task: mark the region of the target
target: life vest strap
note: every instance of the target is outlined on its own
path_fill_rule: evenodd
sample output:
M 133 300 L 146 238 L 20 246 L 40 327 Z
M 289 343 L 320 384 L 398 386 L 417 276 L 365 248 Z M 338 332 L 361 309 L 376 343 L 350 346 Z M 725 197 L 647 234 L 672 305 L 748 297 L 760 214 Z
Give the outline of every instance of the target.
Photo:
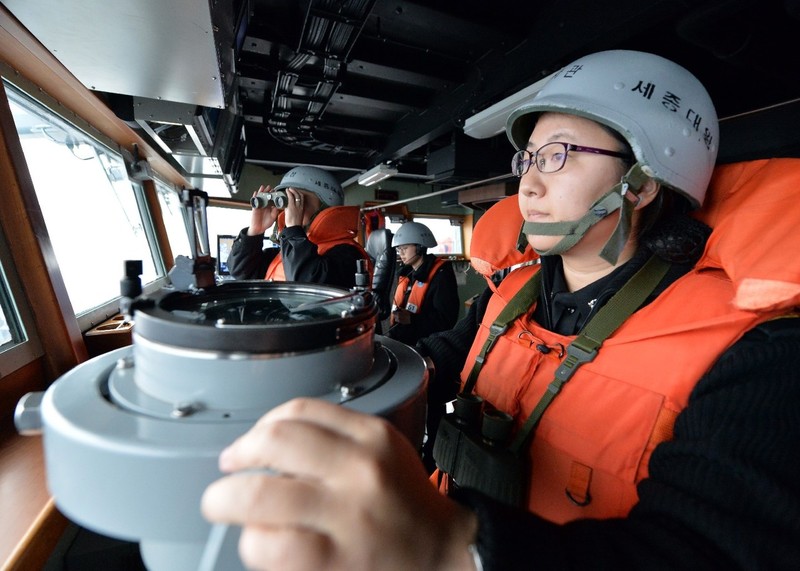
M 533 303 L 539 296 L 541 289 L 541 270 L 534 274 L 512 298 L 506 305 L 489 328 L 489 334 L 475 361 L 466 381 L 462 392 L 468 394 L 472 392 L 487 355 L 491 351 L 499 337 L 508 329 L 508 325 L 527 311 Z
M 554 378 L 510 446 L 511 451 L 519 452 L 529 440 L 546 409 L 561 390 L 564 384 L 570 380 L 580 366 L 593 360 L 603 342 L 626 320 L 636 311 L 663 278 L 671 264 L 654 255 L 645 264 L 598 312 L 586 325 L 576 339 L 566 347 L 567 356 L 555 372 Z

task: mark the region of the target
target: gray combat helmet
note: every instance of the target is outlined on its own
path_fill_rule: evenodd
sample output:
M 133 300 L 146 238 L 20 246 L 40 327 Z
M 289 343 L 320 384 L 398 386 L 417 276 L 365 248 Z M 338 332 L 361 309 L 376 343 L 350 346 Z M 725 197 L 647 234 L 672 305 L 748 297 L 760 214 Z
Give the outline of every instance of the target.
M 318 196 L 325 206 L 343 206 L 343 189 L 335 177 L 327 171 L 316 167 L 308 166 L 298 166 L 293 168 L 284 175 L 280 182 L 273 190 L 278 191 L 289 187 L 310 192 Z
M 719 131 L 717 115 L 711 99 L 703 85 L 686 69 L 662 57 L 637 51 L 611 50 L 585 56 L 559 70 L 531 100 L 522 104 L 509 116 L 506 126 L 507 135 L 516 149 L 525 149 L 537 116 L 544 112 L 566 113 L 587 118 L 609 127 L 623 136 L 632 149 L 644 174 L 682 193 L 695 208 L 702 205 L 715 163 L 718 149 Z
M 397 231 L 392 242 L 392 247 L 414 244 L 427 248 L 437 246 L 437 242 L 431 230 L 425 224 L 414 222 L 405 222 Z

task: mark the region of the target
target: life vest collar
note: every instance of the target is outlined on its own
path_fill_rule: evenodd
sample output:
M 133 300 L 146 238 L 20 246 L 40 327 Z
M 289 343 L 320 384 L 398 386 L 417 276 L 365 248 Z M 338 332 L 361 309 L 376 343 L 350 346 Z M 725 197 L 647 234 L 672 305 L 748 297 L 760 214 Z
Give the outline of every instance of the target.
M 330 241 L 348 238 L 354 239 L 358 231 L 360 209 L 356 206 L 336 206 L 324 208 L 313 215 L 311 221 L 306 230 L 307 234 L 312 241 Z M 278 234 L 285 228 L 285 211 L 281 211 L 277 219 Z
M 713 229 L 698 268 L 721 268 L 733 281 L 736 293 L 732 302 L 738 308 L 751 311 L 768 311 L 776 309 L 791 309 L 800 305 L 800 258 L 784 246 L 788 236 L 794 236 L 800 223 L 800 210 L 796 206 L 793 190 L 800 187 L 800 160 L 792 158 L 766 159 L 721 165 L 715 169 L 703 207 L 693 215 Z
M 691 215 L 713 228 L 698 268 L 722 269 L 733 281 L 736 293 L 732 302 L 737 308 L 755 311 L 765 311 L 781 308 L 789 309 L 800 305 L 800 257 L 789 255 L 787 249 L 775 246 L 786 242 L 786 237 L 795 234 L 800 222 L 800 209 L 795 208 L 790 190 L 800 187 L 800 159 L 782 158 L 751 161 L 716 166 L 703 207 Z M 505 197 L 484 213 L 475 225 L 470 250 L 470 261 L 473 268 L 488 279 L 497 271 L 535 262 L 539 257 L 526 242 L 518 245 L 523 219 L 519 209 L 518 196 Z

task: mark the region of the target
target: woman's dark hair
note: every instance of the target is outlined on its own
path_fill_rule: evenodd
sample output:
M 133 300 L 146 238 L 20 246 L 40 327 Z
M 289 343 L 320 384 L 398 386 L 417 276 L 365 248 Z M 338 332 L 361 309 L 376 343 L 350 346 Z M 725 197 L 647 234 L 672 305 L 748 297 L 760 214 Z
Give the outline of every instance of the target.
M 650 230 L 661 221 L 676 215 L 685 214 L 691 210 L 690 203 L 688 199 L 671 188 L 667 187 L 662 184 L 655 199 L 640 211 L 635 228 L 633 230 L 635 238 L 640 243 Z M 626 171 L 630 169 L 636 161 L 635 156 L 632 149 L 624 137 L 615 130 L 605 125 L 600 124 L 620 145 L 619 151 L 627 154 L 629 158 L 619 158 Z
M 691 210 L 690 203 L 686 197 L 667 186 L 662 185 L 655 200 L 641 210 L 634 230 L 635 236 L 639 243 L 647 236 L 648 232 L 659 224 L 659 222 L 678 215 L 683 215 Z

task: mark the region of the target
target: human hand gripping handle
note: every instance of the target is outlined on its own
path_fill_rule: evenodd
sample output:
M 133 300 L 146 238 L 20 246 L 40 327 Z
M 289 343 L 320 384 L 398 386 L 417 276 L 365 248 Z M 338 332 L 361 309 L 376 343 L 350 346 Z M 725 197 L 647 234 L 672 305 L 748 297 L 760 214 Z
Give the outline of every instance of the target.
M 474 542 L 478 520 L 472 512 L 439 494 L 430 482 L 413 446 L 388 421 L 319 400 L 297 399 L 273 409 L 220 455 L 220 469 L 229 475 L 209 485 L 202 499 L 202 511 L 209 521 L 243 526 L 238 550 L 244 564 L 253 569 L 356 571 L 425 569 L 430 570 L 475 570 L 469 546 Z M 269 468 L 272 474 L 242 471 Z
M 279 213 L 279 209 L 272 205 L 261 208 L 253 208 L 251 211 L 251 219 L 247 234 L 251 236 L 263 235 L 266 231 L 274 225 Z M 268 192 L 272 189 L 269 185 L 261 185 L 258 190 L 253 193 L 253 198 L 259 193 Z

